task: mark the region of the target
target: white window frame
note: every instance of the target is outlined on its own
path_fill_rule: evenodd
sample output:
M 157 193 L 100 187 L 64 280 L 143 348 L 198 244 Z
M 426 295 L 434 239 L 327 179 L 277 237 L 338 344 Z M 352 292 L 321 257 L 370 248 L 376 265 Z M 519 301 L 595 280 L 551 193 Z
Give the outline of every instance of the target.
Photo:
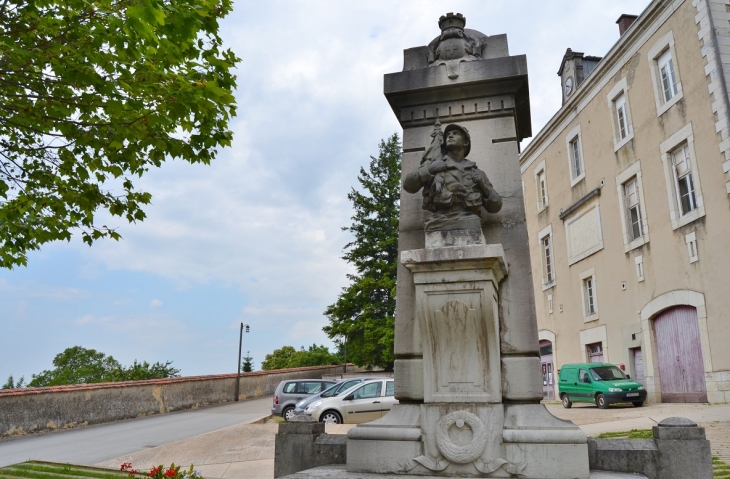
M 538 213 L 542 212 L 549 205 L 549 198 L 547 192 L 547 182 L 546 175 L 545 160 L 542 160 L 535 168 L 534 172 L 535 178 L 537 197 L 537 209 Z
M 585 178 L 585 158 L 583 154 L 583 145 L 580 125 L 577 125 L 571 130 L 566 137 L 566 146 L 571 182 L 571 188 L 579 182 Z M 579 156 L 578 160 L 581 169 L 580 173 L 576 174 L 575 161 L 573 149 L 573 143 L 577 140 L 577 152 Z
M 637 278 L 637 282 L 643 282 L 645 278 L 644 265 L 643 257 L 644 256 L 640 255 L 634 258 L 635 265 L 636 269 Z
M 642 179 L 642 175 L 640 162 L 638 160 L 631 165 L 616 176 L 617 195 L 618 195 L 624 246 L 624 252 L 628 252 L 649 242 L 649 232 L 647 212 Z M 637 193 L 639 203 L 638 205 L 641 216 L 641 221 L 640 225 L 642 234 L 638 237 L 632 239 L 629 221 L 629 209 L 626 200 L 625 189 L 627 184 L 635 179 L 638 192 Z
M 588 322 L 598 320 L 599 318 L 598 300 L 595 268 L 590 268 L 580 274 L 580 282 L 583 314 L 584 318 L 584 322 Z M 589 310 L 591 299 L 592 303 L 593 311 Z M 589 283 L 590 285 L 590 296 L 589 293 Z
M 611 90 L 607 96 L 607 100 L 610 111 L 614 142 L 614 151 L 616 151 L 625 145 L 634 138 L 634 132 L 631 120 L 631 116 L 629 104 L 627 83 L 626 78 L 622 78 Z M 620 110 L 622 110 L 625 124 L 625 131 L 622 137 L 620 122 Z
M 670 31 L 659 39 L 649 51 L 648 56 L 650 67 L 657 111 L 659 117 L 673 105 L 683 98 L 683 92 L 680 78 L 674 39 L 672 31 Z M 660 61 L 664 62 L 667 57 L 672 64 L 674 75 L 673 96 L 667 100 L 664 93 L 664 88 L 662 84 L 662 74 L 660 70 Z
M 667 188 L 667 196 L 670 213 L 670 218 L 673 230 L 685 225 L 705 216 L 705 211 L 698 165 L 695 153 L 692 125 L 690 122 L 660 144 L 660 152 L 664 167 L 665 180 Z M 696 208 L 682 215 L 677 180 L 674 164 L 673 153 L 676 152 L 686 144 L 689 158 L 695 197 Z
M 600 211 L 600 203 L 596 198 L 584 204 L 576 211 L 572 213 L 570 217 L 565 219 L 564 223 L 566 239 L 566 247 L 569 266 L 574 264 L 582 260 L 603 249 L 604 245 L 602 230 L 602 221 Z M 596 214 L 599 228 L 600 239 L 597 245 L 579 254 L 573 255 L 572 246 L 570 240 L 570 228 L 572 224 L 586 214 Z
M 688 250 L 689 262 L 690 264 L 699 261 L 698 250 L 698 245 L 696 237 L 696 233 L 697 232 L 693 231 L 685 236 L 685 242 L 687 246 Z
M 548 294 L 547 296 L 548 306 L 548 312 L 549 314 L 553 314 L 553 296 L 552 294 Z
M 542 290 L 545 291 L 555 286 L 556 282 L 555 259 L 555 249 L 553 241 L 552 226 L 549 225 L 538 233 L 540 260 L 542 275 Z M 549 257 L 546 257 L 546 251 L 543 243 L 546 238 L 549 242 Z M 552 278 L 548 278 L 547 262 L 549 258 L 551 268 L 550 268 Z

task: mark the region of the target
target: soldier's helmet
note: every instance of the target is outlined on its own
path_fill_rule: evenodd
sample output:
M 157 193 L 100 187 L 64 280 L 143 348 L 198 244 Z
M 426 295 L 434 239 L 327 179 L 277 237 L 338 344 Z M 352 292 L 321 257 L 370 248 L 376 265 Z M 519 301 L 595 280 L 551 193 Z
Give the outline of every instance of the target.
M 443 135 L 444 139 L 444 144 L 443 148 L 445 149 L 445 140 L 448 135 L 449 131 L 457 130 L 462 133 L 467 143 L 465 147 L 465 153 L 464 157 L 467 157 L 470 151 L 471 147 L 471 140 L 469 132 L 466 128 L 456 124 L 450 124 L 445 127 Z

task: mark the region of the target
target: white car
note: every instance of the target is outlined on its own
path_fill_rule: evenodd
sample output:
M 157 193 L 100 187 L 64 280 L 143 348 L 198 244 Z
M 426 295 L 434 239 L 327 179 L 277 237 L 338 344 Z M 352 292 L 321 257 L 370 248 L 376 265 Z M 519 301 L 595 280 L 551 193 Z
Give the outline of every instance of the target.
M 362 423 L 372 421 L 385 415 L 398 402 L 394 397 L 394 379 L 377 379 L 364 382 L 335 397 L 319 399 L 308 406 L 304 412 L 320 422 L 333 424 L 350 423 Z

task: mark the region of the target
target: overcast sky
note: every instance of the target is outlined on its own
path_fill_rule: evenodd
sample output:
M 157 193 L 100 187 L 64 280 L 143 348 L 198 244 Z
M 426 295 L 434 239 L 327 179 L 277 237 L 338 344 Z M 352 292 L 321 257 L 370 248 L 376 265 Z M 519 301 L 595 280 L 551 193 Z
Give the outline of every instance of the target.
M 223 42 L 243 60 L 238 67 L 238 116 L 233 119 L 234 142 L 209 167 L 172 161 L 137 182 L 154 195 L 145 222 L 132 225 L 115 220 L 124 240 L 99 242 L 90 248 L 74 238 L 70 243 L 54 243 L 29 256 L 29 267 L 0 271 L 0 381 L 49 369 L 54 355 L 74 345 L 97 349 L 128 365 L 134 360 L 171 361 L 185 376 L 236 372 L 239 322 L 250 324 L 251 332 L 244 336 L 243 351 L 250 350 L 257 370 L 265 355 L 282 346 L 333 345 L 320 330 L 328 321 L 321 312 L 336 299 L 351 269 L 341 258 L 343 246 L 351 239 L 340 227 L 350 224 L 351 206 L 346 197 L 361 166 L 367 166 L 381 139 L 401 130 L 382 92 L 383 74 L 402 70 L 403 49 L 427 44 L 439 34 L 438 17 L 448 12 L 460 12 L 467 18 L 467 27 L 489 35 L 507 33 L 511 55 L 526 54 L 529 73 L 533 133 L 537 133 L 561 105 L 560 82 L 556 73 L 566 48 L 602 57 L 618 39 L 617 19 L 621 13 L 639 14 L 648 2 L 485 0 L 440 2 L 420 0 L 355 1 L 238 0 L 222 25 Z

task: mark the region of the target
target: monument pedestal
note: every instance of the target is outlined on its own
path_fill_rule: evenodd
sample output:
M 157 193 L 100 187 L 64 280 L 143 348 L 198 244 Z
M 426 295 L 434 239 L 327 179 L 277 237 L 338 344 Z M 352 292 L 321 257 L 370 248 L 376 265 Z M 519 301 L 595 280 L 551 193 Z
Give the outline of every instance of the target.
M 384 418 L 352 428 L 348 433 L 347 468 L 348 472 L 434 476 L 485 477 L 514 477 L 564 479 L 589 478 L 586 435 L 572 423 L 554 418 L 541 404 L 503 404 L 503 371 L 505 367 L 500 353 L 499 300 L 499 284 L 508 273 L 502 245 L 486 245 L 480 231 L 459 231 L 453 233 L 440 231 L 426 234 L 428 248 L 401 252 L 401 261 L 413 274 L 416 297 L 416 316 L 423 346 L 422 358 L 396 360 L 397 388 L 412 397 L 422 397 L 424 401 L 397 404 Z M 538 371 L 537 364 L 523 373 L 531 377 Z M 532 365 L 531 361 L 517 363 Z

